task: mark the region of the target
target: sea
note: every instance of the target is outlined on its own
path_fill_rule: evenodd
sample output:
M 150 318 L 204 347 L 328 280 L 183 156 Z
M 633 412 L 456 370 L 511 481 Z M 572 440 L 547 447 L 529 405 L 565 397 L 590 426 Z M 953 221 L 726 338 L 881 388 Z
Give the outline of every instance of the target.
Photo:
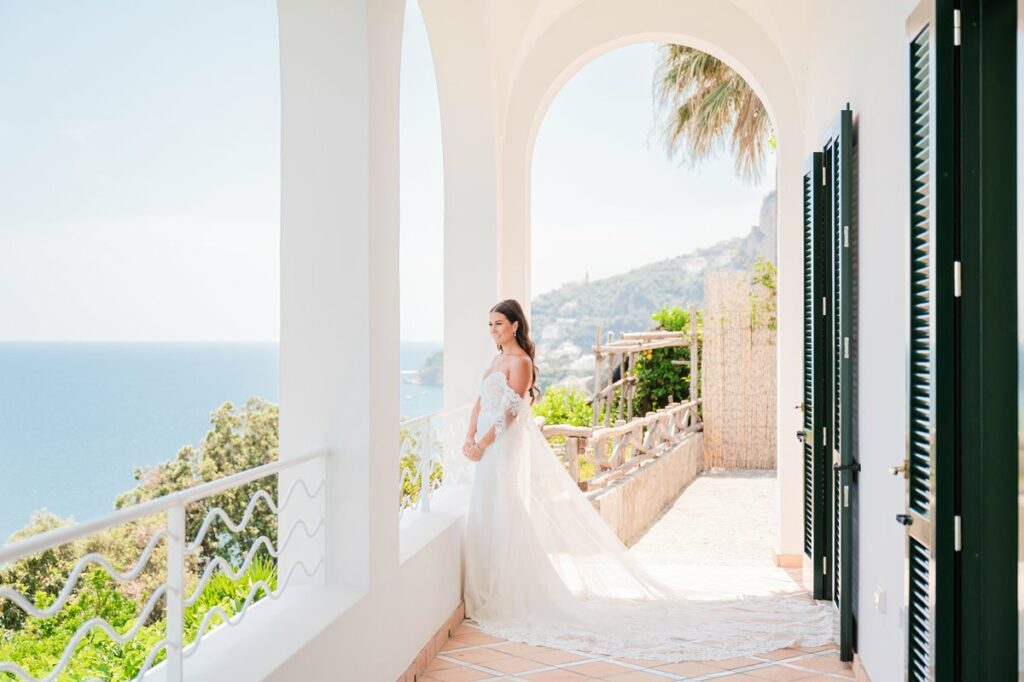
M 0 544 L 27 523 L 33 511 L 41 508 L 83 522 L 111 512 L 116 495 L 134 487 L 133 469 L 173 458 L 183 445 L 197 445 L 208 431 L 210 414 L 227 401 L 240 405 L 253 396 L 277 403 L 279 396 L 279 357 L 277 344 L 226 343 L 220 344 L 136 343 L 0 343 Z M 440 344 L 407 343 L 400 346 L 400 415 L 410 419 L 442 408 L 442 388 L 406 383 L 429 355 L 441 348 Z

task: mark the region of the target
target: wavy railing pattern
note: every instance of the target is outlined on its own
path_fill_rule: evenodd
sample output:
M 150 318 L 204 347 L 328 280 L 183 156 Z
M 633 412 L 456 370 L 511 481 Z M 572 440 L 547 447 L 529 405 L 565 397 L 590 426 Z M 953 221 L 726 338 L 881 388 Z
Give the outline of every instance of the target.
M 217 626 L 215 618 L 233 627 L 242 621 L 252 604 L 264 598 L 278 599 L 299 569 L 309 579 L 320 573 L 324 559 L 323 533 L 325 521 L 326 452 L 316 452 L 263 466 L 115 512 L 97 521 L 57 529 L 0 547 L 0 566 L 72 543 L 97 532 L 163 513 L 166 525 L 154 532 L 131 569 L 119 571 L 103 555 L 93 552 L 79 558 L 53 602 L 44 608 L 19 591 L 0 584 L 0 598 L 11 601 L 31 619 L 49 619 L 58 615 L 74 599 L 83 575 L 92 566 L 100 568 L 114 583 L 127 584 L 139 578 L 160 543 L 167 544 L 165 580 L 155 587 L 129 629 L 121 633 L 102 616 L 91 617 L 75 630 L 48 674 L 36 677 L 18 661 L 0 661 L 0 673 L 9 673 L 26 682 L 54 682 L 66 671 L 82 641 L 97 629 L 122 646 L 132 641 L 147 624 L 160 602 L 164 602 L 166 636 L 151 647 L 135 679 L 139 680 L 156 665 L 161 652 L 165 654 L 165 679 L 177 682 L 184 678 L 183 661 L 198 649 L 205 634 Z M 311 569 L 303 560 L 291 562 L 286 576 L 273 587 L 264 579 L 253 581 L 241 606 L 233 615 L 217 604 L 206 610 L 192 642 L 185 646 L 184 609 L 194 607 L 218 572 L 237 582 L 249 572 L 261 549 L 276 561 L 288 547 L 301 527 L 303 541 L 317 541 L 318 559 Z M 310 503 L 298 511 L 318 510 L 315 522 L 299 517 L 276 542 L 264 533 L 250 543 L 238 567 L 219 555 L 208 557 L 202 575 L 190 596 L 184 597 L 187 557 L 201 553 L 204 539 L 219 520 L 225 530 L 237 536 L 248 528 L 261 501 L 280 522 L 281 514 L 299 490 Z M 186 534 L 186 509 L 190 505 L 316 460 L 316 472 L 295 479 L 278 504 L 264 488 L 256 491 L 250 498 L 240 519 L 236 522 L 218 505 L 208 510 L 190 542 Z
M 399 510 L 400 519 L 409 511 L 429 512 L 431 500 L 438 490 L 451 483 L 468 481 L 468 461 L 462 457 L 461 448 L 467 429 L 472 405 L 433 413 L 405 421 L 400 423 Z

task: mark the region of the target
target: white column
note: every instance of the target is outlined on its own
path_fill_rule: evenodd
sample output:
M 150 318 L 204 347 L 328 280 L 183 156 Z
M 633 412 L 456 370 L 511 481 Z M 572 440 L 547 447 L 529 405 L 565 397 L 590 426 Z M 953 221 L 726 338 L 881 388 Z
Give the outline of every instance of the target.
M 433 50 L 441 115 L 445 176 L 444 312 L 445 320 L 444 406 L 453 407 L 469 402 L 475 397 L 479 379 L 495 352 L 487 332 L 488 311 L 504 295 L 500 288 L 499 185 L 494 74 L 486 3 L 453 3 L 448 0 L 422 0 L 421 7 Z
M 802 401 L 802 210 L 800 184 L 802 162 L 799 129 L 795 121 L 788 121 L 779 135 L 777 178 L 778 202 L 777 238 L 778 242 L 778 260 L 777 407 L 777 466 L 779 521 L 776 552 L 780 555 L 802 555 L 803 493 L 802 451 L 794 433 L 803 426 L 801 413 L 793 407 Z
M 281 456 L 285 458 L 326 446 L 331 452 L 327 472 L 326 580 L 368 587 L 371 577 L 397 568 L 397 422 L 398 418 L 397 155 L 397 99 L 402 3 L 397 0 L 380 1 L 279 0 L 282 87 L 281 310 Z M 315 503 L 304 504 L 300 494 L 282 517 L 282 534 L 294 519 L 318 513 Z

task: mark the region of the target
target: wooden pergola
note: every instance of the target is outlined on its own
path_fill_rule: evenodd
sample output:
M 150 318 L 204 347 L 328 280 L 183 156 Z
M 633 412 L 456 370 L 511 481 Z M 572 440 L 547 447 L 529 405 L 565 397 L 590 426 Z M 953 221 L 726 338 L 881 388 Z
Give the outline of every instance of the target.
M 604 409 L 603 427 L 612 425 L 612 413 L 614 407 L 616 425 L 622 420 L 631 421 L 634 416 L 634 401 L 637 385 L 635 371 L 638 354 L 660 349 L 692 346 L 690 361 L 674 361 L 678 364 L 690 364 L 690 402 L 699 399 L 699 349 L 696 307 L 691 305 L 689 309 L 689 329 L 680 331 L 654 331 L 621 333 L 619 339 L 601 343 L 601 331 L 598 327 L 593 350 L 595 357 L 593 408 L 592 426 L 597 427 L 601 410 Z

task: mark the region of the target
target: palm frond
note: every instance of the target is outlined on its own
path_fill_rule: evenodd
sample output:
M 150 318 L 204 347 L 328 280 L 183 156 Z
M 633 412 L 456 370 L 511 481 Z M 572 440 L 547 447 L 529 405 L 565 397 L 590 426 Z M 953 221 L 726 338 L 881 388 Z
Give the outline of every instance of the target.
M 697 49 L 681 45 L 668 44 L 661 47 L 661 58 L 652 80 L 658 129 L 669 156 L 695 165 L 727 146 L 733 154 L 738 175 L 745 180 L 757 181 L 763 171 L 769 143 L 774 134 L 770 119 L 760 100 L 743 78 L 720 60 Z

